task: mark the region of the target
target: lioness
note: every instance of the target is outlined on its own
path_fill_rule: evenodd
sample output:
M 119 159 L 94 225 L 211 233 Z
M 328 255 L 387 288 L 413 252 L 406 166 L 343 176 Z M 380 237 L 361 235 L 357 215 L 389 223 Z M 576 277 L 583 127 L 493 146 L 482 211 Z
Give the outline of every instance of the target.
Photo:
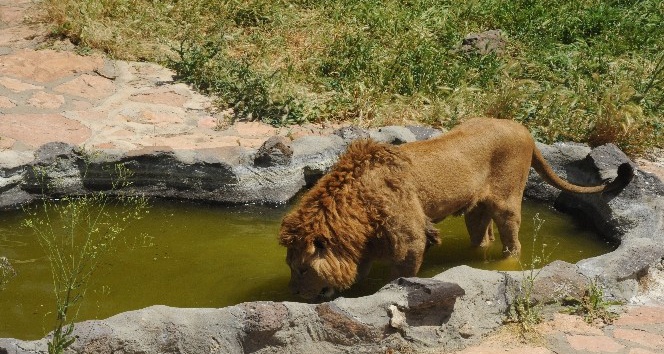
M 522 196 L 531 165 L 544 180 L 559 189 L 574 193 L 597 193 L 626 186 L 634 172 L 627 162 L 619 167 L 617 178 L 608 184 L 586 187 L 571 184 L 557 176 L 543 158 L 528 130 L 514 121 L 481 118 L 469 120 L 437 138 L 395 146 L 364 140 L 353 142 L 328 174 L 323 177 L 302 198 L 298 206 L 283 219 L 279 237 L 280 244 L 287 247 L 287 262 L 291 269 L 290 287 L 293 292 L 307 298 L 332 295 L 334 291 L 346 289 L 367 273 L 373 260 L 381 258 L 392 262 L 392 277 L 417 275 L 427 246 L 441 242 L 433 224 L 450 215 L 463 215 L 473 245 L 484 246 L 493 240 L 492 220 L 497 224 L 505 256 L 518 255 L 521 248 L 518 235 L 521 219 Z

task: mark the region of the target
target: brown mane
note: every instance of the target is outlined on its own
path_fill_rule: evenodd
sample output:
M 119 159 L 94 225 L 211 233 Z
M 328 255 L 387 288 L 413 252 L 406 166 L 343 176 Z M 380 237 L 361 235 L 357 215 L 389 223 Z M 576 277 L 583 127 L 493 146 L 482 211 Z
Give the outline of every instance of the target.
M 354 141 L 329 172 L 310 190 L 304 195 L 295 211 L 285 217 L 280 235 L 280 244 L 289 247 L 303 248 L 315 242 L 324 243 L 327 249 L 322 258 L 327 262 L 316 262 L 312 265 L 320 275 L 328 279 L 334 279 L 337 287 L 344 290 L 355 281 L 356 267 L 364 253 L 367 240 L 373 236 L 386 217 L 386 204 L 381 194 L 367 192 L 371 185 L 378 184 L 386 185 L 396 192 L 404 187 L 398 177 L 410 161 L 395 148 L 369 139 Z M 374 173 L 378 170 L 384 170 L 389 173 Z

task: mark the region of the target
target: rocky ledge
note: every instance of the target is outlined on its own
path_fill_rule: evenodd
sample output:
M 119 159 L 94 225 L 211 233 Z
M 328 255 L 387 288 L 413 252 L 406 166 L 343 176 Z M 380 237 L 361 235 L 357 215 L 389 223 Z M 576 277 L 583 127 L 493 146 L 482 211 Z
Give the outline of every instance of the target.
M 212 352 L 237 353 L 298 353 L 309 352 L 344 353 L 406 352 L 428 348 L 449 351 L 472 345 L 502 324 L 524 277 L 521 273 L 484 271 L 461 265 L 429 279 L 412 278 L 395 280 L 373 295 L 355 299 L 340 298 L 322 304 L 255 302 L 218 309 L 186 309 L 157 306 L 120 314 L 104 320 L 86 321 L 75 326 L 76 343 L 69 351 L 84 353 L 189 353 Z M 113 167 L 119 163 L 134 171 L 131 187 L 118 191 L 122 193 L 142 193 L 150 196 L 230 203 L 260 202 L 273 203 L 285 202 L 324 173 L 352 139 L 366 136 L 396 144 L 430 137 L 440 132 L 425 128 L 386 127 L 379 130 L 366 131 L 355 128 L 344 128 L 327 137 L 304 137 L 294 140 L 276 137 L 267 141 L 258 150 L 218 149 L 177 151 L 158 148 L 129 153 L 110 150 L 99 153 L 86 152 L 68 144 L 52 143 L 40 147 L 32 161 L 4 161 L 0 167 L 0 207 L 13 208 L 37 198 L 41 189 L 34 172 L 35 167 L 48 169 L 48 179 L 58 180 L 53 194 L 79 194 L 109 189 L 113 178 Z M 579 217 L 590 218 L 605 237 L 621 244 L 615 251 L 573 264 L 557 261 L 545 267 L 536 279 L 533 298 L 542 303 L 551 303 L 567 296 L 580 297 L 591 281 L 597 281 L 608 297 L 627 302 L 639 293 L 640 282 L 651 266 L 661 263 L 664 253 L 664 185 L 653 175 L 635 168 L 635 178 L 624 190 L 606 194 L 581 196 L 562 193 L 547 185 L 533 171 L 528 182 L 526 197 L 547 203 Z M 595 184 L 615 176 L 617 166 L 630 160 L 612 144 L 591 149 L 585 145 L 562 143 L 551 145 L 538 145 L 558 174 L 577 184 Z M 45 353 L 47 338 L 29 342 L 0 338 L 0 353 Z

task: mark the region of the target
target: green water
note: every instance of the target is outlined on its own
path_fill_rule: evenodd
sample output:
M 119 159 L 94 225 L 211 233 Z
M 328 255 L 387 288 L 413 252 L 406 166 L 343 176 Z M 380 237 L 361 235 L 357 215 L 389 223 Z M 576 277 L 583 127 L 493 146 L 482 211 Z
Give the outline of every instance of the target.
M 255 300 L 300 301 L 288 293 L 289 270 L 285 262 L 285 248 L 278 245 L 276 237 L 281 219 L 289 207 L 246 206 L 230 208 L 171 202 L 157 202 L 145 218 L 134 223 L 127 232 L 127 239 L 112 256 L 105 259 L 95 275 L 84 300 L 77 321 L 96 318 L 105 318 L 121 312 L 159 304 L 180 307 L 221 307 Z M 17 211 L 0 213 L 0 256 L 8 257 L 18 273 L 0 294 L 0 337 L 34 339 L 43 337 L 53 324 L 54 299 L 48 263 L 34 235 L 20 225 L 23 214 Z M 525 201 L 521 234 L 523 248 L 522 263 L 529 263 L 533 248 L 533 218 L 536 213 L 545 221 L 538 234 L 536 253 L 540 255 L 542 240 L 546 245 L 545 250 L 554 250 L 549 260 L 564 260 L 572 263 L 610 251 L 614 247 L 596 236 L 591 230 L 546 206 Z M 462 218 L 450 218 L 439 224 L 443 244 L 428 251 L 420 276 L 431 276 L 454 266 L 464 264 L 483 269 L 520 270 L 521 266 L 515 260 L 502 260 L 499 240 L 485 252 L 471 249 Z M 388 267 L 377 265 L 367 281 L 352 288 L 342 295 L 351 297 L 370 294 L 387 282 Z

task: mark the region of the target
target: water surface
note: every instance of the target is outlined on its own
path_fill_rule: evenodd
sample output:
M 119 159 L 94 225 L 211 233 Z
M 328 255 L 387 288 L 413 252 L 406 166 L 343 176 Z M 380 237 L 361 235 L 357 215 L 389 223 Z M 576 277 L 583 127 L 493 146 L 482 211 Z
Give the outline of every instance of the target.
M 221 307 L 254 300 L 300 301 L 288 293 L 289 270 L 285 262 L 285 248 L 278 245 L 277 235 L 281 219 L 290 207 L 243 206 L 234 208 L 174 202 L 156 202 L 146 217 L 134 223 L 126 233 L 126 241 L 120 244 L 117 251 L 102 262 L 89 287 L 77 320 L 109 317 L 118 313 L 158 304 L 179 307 Z M 600 238 L 588 227 L 546 206 L 526 201 L 524 205 L 521 238 L 523 249 L 522 261 L 502 260 L 499 240 L 487 250 L 472 250 L 462 218 L 449 218 L 437 225 L 441 232 L 442 244 L 429 250 L 419 276 L 429 277 L 454 266 L 464 264 L 483 269 L 518 270 L 529 265 L 532 257 L 551 253 L 546 261 L 563 260 L 571 263 L 610 251 L 615 247 Z M 0 337 L 12 337 L 22 339 L 37 339 L 49 332 L 53 323 L 54 296 L 48 263 L 34 235 L 21 226 L 22 211 L 0 212 L 0 256 L 7 256 L 19 274 L 0 293 Z M 370 294 L 388 282 L 389 268 L 379 265 L 374 267 L 368 280 L 342 294 L 350 297 Z M 537 213 L 544 221 L 533 247 L 534 232 L 533 219 Z

